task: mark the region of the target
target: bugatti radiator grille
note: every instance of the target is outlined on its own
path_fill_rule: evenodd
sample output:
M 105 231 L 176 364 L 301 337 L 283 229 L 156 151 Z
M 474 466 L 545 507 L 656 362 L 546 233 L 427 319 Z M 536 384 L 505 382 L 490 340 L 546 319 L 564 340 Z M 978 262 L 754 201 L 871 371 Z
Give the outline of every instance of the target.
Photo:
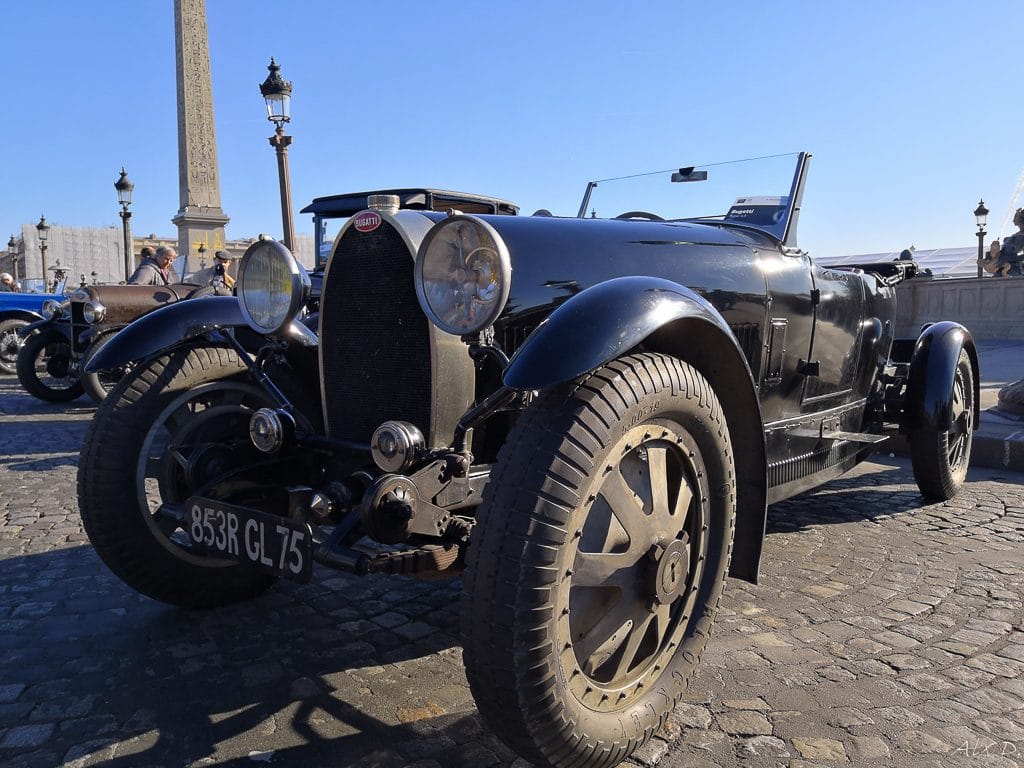
M 351 227 L 342 237 L 329 265 L 321 307 L 320 347 L 326 409 L 325 414 L 329 435 L 340 438 L 368 442 L 375 428 L 388 419 L 408 420 L 429 435 L 431 399 L 431 347 L 428 321 L 419 306 L 414 289 L 412 254 L 397 230 L 385 220 L 374 232 L 363 233 Z

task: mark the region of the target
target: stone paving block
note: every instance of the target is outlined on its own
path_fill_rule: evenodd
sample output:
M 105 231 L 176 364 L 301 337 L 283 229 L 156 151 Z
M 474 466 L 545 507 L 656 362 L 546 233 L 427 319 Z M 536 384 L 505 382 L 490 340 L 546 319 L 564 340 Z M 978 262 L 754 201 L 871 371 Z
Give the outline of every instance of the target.
M 876 761 L 890 757 L 890 749 L 885 740 L 877 736 L 851 736 L 849 740 L 848 755 L 853 762 L 864 761 Z
M 824 760 L 840 762 L 847 762 L 848 758 L 843 743 L 833 739 L 806 737 L 793 737 L 792 742 L 797 752 L 804 758 L 814 760 Z

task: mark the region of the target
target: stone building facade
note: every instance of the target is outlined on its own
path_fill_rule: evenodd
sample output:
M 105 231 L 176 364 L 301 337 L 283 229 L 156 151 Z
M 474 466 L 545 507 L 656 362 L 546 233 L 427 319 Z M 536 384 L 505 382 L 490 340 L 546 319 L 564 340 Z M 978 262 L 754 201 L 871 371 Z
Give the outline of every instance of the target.
M 123 250 L 123 235 L 121 226 L 101 227 L 80 227 L 51 224 L 47 244 L 47 262 L 52 280 L 55 268 L 65 270 L 70 284 L 76 284 L 83 279 L 89 283 L 116 283 L 124 281 Z M 22 224 L 20 234 L 14 235 L 15 247 L 0 252 L 0 271 L 18 275 L 19 280 L 42 277 L 42 254 L 35 224 Z M 213 252 L 207 252 L 201 257 L 196 251 L 187 255 L 180 253 L 173 269 L 178 280 L 212 264 Z M 141 247 L 178 246 L 178 237 L 150 235 L 133 237 L 133 252 L 137 266 Z M 306 267 L 312 267 L 314 259 L 313 236 L 297 236 L 297 257 Z M 226 249 L 240 257 L 256 238 L 227 240 Z

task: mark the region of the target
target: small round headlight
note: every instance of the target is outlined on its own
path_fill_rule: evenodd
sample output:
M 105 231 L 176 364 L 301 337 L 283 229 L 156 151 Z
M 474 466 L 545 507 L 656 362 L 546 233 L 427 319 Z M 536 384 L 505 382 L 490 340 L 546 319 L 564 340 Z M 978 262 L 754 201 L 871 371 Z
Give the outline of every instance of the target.
M 252 328 L 262 334 L 273 334 L 279 331 L 297 315 L 307 300 L 310 289 L 310 280 L 304 268 L 298 263 L 289 250 L 279 243 L 271 240 L 263 240 L 255 243 L 247 250 L 240 264 L 237 291 L 243 316 Z
M 63 313 L 64 306 L 62 302 L 52 299 L 48 299 L 43 302 L 41 309 L 42 316 L 48 320 L 52 319 L 55 317 L 59 318 Z
M 379 468 L 387 472 L 397 472 L 410 468 L 425 447 L 425 440 L 420 430 L 413 424 L 401 421 L 387 421 L 380 425 L 373 434 L 370 445 L 372 458 Z
M 456 215 L 438 223 L 427 233 L 419 249 L 415 266 L 415 286 L 421 307 L 434 324 L 447 333 L 458 335 L 473 334 L 492 324 L 503 310 L 509 294 L 511 279 L 511 261 L 507 247 L 497 231 L 487 222 L 474 216 Z
M 83 317 L 86 323 L 93 324 L 99 323 L 104 320 L 106 312 L 105 306 L 97 300 L 92 300 L 85 303 L 83 310 Z

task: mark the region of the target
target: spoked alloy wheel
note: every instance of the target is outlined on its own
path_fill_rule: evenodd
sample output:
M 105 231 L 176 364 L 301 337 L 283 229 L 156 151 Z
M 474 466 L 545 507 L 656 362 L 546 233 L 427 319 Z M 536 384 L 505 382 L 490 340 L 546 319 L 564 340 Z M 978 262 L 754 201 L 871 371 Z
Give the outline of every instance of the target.
M 76 399 L 84 393 L 73 361 L 71 345 L 65 334 L 52 330 L 43 330 L 26 338 L 19 351 L 16 364 L 19 381 L 25 390 L 38 399 L 53 402 L 66 402 Z
M 668 356 L 645 354 L 620 359 L 575 383 L 544 395 L 519 420 L 487 488 L 470 545 L 462 612 L 464 655 L 472 691 L 484 719 L 511 747 L 538 766 L 608 766 L 616 764 L 658 730 L 682 693 L 706 643 L 724 584 L 735 518 L 734 472 L 729 437 L 721 407 L 706 380 L 694 369 Z
M 158 600 L 188 607 L 211 607 L 251 597 L 265 590 L 275 579 L 226 560 L 194 551 L 185 531 L 185 502 L 191 495 L 232 470 L 250 465 L 261 459 L 248 437 L 249 418 L 256 409 L 268 405 L 265 393 L 242 375 L 244 370 L 233 351 L 217 348 L 183 349 L 133 370 L 100 405 L 83 447 L 78 476 L 79 507 L 87 533 L 98 554 L 115 574 L 135 589 Z
M 678 646 L 692 612 L 704 566 L 709 508 L 706 478 L 692 457 L 694 445 L 688 433 L 670 421 L 653 421 L 629 430 L 611 450 L 609 463 L 602 469 L 597 492 L 578 536 L 572 572 L 562 580 L 558 603 L 568 603 L 568 621 L 559 628 L 563 668 L 572 670 L 568 685 L 579 701 L 599 711 L 613 711 L 630 702 L 656 678 Z
M 0 323 L 0 374 L 17 374 L 16 364 L 20 343 L 18 331 L 28 324 L 25 320 L 9 319 Z
M 914 476 L 921 492 L 926 498 L 937 500 L 948 500 L 956 495 L 965 481 L 969 465 L 977 406 L 975 402 L 973 369 L 967 351 L 961 350 L 953 382 L 952 397 L 952 425 L 949 431 L 938 431 L 930 429 L 916 429 L 908 435 Z

